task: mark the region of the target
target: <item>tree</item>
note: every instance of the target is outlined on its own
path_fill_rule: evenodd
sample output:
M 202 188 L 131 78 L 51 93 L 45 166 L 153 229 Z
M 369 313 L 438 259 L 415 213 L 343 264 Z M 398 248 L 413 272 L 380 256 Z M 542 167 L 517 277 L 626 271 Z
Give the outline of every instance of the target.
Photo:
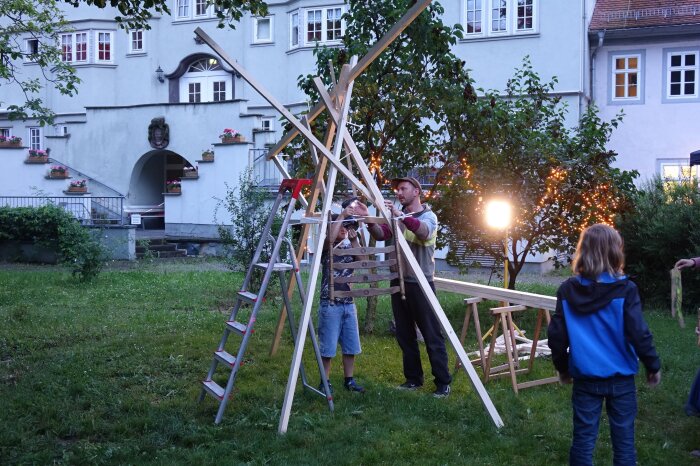
M 389 179 L 430 163 L 425 155 L 429 150 L 434 131 L 430 124 L 436 104 L 444 100 L 442 86 L 445 81 L 463 86 L 470 82 L 464 63 L 451 52 L 451 48 L 463 34 L 461 26 L 448 27 L 443 24 L 440 17 L 444 11 L 439 2 L 433 2 L 355 81 L 352 97 L 350 133 L 381 187 Z M 415 2 L 411 0 L 350 0 L 348 12 L 344 16 L 346 27 L 342 48 L 319 47 L 315 51 L 317 66 L 316 75 L 322 78 L 327 87 L 331 84 L 328 63 L 332 63 L 335 75 L 339 76 L 341 67 L 354 55 L 363 57 L 371 46 L 388 31 Z M 363 326 L 366 333 L 373 332 L 376 309 L 376 297 L 370 297 Z M 313 75 L 299 76 L 299 86 L 315 101 L 319 99 L 312 82 Z M 307 173 L 312 170 L 310 157 L 301 161 L 298 173 Z M 327 120 L 323 115 L 314 127 L 323 129 Z M 295 151 L 303 145 L 300 138 L 293 146 Z
M 74 6 L 89 5 L 99 8 L 116 7 L 120 13 L 115 19 L 122 29 L 150 28 L 148 22 L 154 13 L 169 14 L 168 0 L 33 0 L 0 1 L 0 81 L 18 86 L 24 95 L 25 102 L 8 105 L 9 119 L 36 119 L 42 126 L 53 123 L 54 112 L 42 102 L 40 95 L 43 84 L 40 78 L 24 77 L 16 63 L 30 60 L 36 63 L 44 80 L 65 95 L 74 95 L 80 82 L 75 69 L 61 59 L 60 34 L 71 30 L 71 26 L 64 17 L 61 5 L 66 4 Z M 255 15 L 266 15 L 268 5 L 262 0 L 207 0 L 215 7 L 219 21 L 218 27 L 233 27 L 246 10 Z M 25 49 L 24 38 L 31 37 L 32 49 Z
M 543 84 L 527 58 L 507 85 L 505 98 L 488 91 L 481 99 L 470 86 L 463 89 L 459 98 L 453 89 L 453 98 L 442 106 L 444 111 L 436 116 L 444 139 L 436 145 L 438 165 L 431 201 L 441 221 L 441 242 L 449 247 L 448 261 L 464 264 L 465 255 L 478 250 L 504 260 L 503 239 L 507 234 L 509 255 L 509 288 L 514 288 L 517 276 L 530 255 L 559 251 L 572 254 L 581 230 L 586 226 L 598 222 L 613 224 L 616 215 L 630 207 L 629 197 L 635 190 L 633 182 L 638 173 L 624 171 L 611 167 L 617 154 L 606 149 L 611 133 L 621 120 L 621 114 L 608 123 L 599 118 L 594 107 L 589 107 L 574 129 L 566 129 L 566 107 L 552 94 L 556 80 Z M 484 224 L 484 206 L 491 197 L 506 198 L 513 205 L 514 217 L 508 232 L 492 232 Z

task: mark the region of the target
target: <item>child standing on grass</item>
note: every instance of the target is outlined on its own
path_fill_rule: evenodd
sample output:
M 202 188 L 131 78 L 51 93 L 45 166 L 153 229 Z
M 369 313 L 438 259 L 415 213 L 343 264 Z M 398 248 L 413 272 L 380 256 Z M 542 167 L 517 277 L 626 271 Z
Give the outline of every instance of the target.
M 660 361 L 653 343 L 653 338 L 643 318 L 639 294 L 636 286 L 623 274 L 624 258 L 622 239 L 616 230 L 606 225 L 598 224 L 586 228 L 581 234 L 573 262 L 574 277 L 568 279 L 558 288 L 556 309 L 548 328 L 548 343 L 561 383 L 572 383 L 573 437 L 569 455 L 570 465 L 591 465 L 604 400 L 609 421 L 613 451 L 614 465 L 635 465 L 634 425 L 637 409 L 636 387 L 634 377 L 638 370 L 638 357 L 645 367 L 647 383 L 653 387 L 660 383 Z
M 353 377 L 355 356 L 361 352 L 357 314 L 352 297 L 336 297 L 330 300 L 330 273 L 334 273 L 334 278 L 352 276 L 352 269 L 330 270 L 330 255 L 339 250 L 360 247 L 357 234 L 358 223 L 350 218 L 350 203 L 343 203 L 344 210 L 338 215 L 334 214 L 329 229 L 329 246 L 324 249 L 321 260 L 322 272 L 319 313 L 318 318 L 318 331 L 321 355 L 326 377 L 328 380 L 330 372 L 332 359 L 336 353 L 336 349 L 339 343 L 341 347 L 344 376 L 344 387 L 350 391 L 364 393 L 365 389 L 356 383 Z M 354 258 L 350 255 L 336 255 L 334 259 L 335 264 L 352 262 Z M 351 287 L 346 283 L 334 283 L 334 291 L 349 291 Z

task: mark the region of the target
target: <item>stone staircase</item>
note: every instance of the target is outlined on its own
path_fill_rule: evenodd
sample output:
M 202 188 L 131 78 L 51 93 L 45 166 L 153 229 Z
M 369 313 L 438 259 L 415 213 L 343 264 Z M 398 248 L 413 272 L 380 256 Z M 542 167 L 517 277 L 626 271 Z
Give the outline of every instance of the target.
M 177 243 L 169 242 L 164 239 L 142 239 L 137 241 L 136 252 L 137 259 L 150 258 L 162 258 L 185 257 L 187 256 L 187 249 L 179 249 Z

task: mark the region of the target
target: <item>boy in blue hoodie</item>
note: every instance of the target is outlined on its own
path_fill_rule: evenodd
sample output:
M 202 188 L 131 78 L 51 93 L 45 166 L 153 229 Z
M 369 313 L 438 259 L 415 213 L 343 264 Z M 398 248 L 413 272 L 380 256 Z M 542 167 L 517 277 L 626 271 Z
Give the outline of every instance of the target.
M 648 385 L 655 386 L 660 382 L 660 362 L 648 327 L 643 318 L 639 294 L 636 286 L 623 274 L 624 258 L 622 239 L 616 230 L 606 225 L 597 224 L 585 229 L 580 236 L 573 264 L 574 276 L 563 283 L 557 293 L 557 307 L 548 328 L 548 342 L 561 383 L 572 383 L 573 437 L 569 457 L 570 465 L 591 465 L 604 400 L 609 421 L 615 465 L 635 465 L 634 425 L 637 409 L 636 389 L 634 378 L 638 370 L 638 358 L 645 367 Z

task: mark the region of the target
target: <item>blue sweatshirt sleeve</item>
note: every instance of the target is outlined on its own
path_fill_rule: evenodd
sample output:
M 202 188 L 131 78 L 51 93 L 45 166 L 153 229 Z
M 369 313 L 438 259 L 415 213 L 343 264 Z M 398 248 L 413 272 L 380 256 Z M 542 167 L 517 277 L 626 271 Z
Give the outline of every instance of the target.
M 560 285 L 557 295 L 556 309 L 550 321 L 547 332 L 548 340 L 548 345 L 552 352 L 552 361 L 557 371 L 562 374 L 567 374 L 569 371 L 569 359 L 568 355 L 569 343 L 569 338 L 562 302 L 562 288 Z
M 642 308 L 639 294 L 636 286 L 632 282 L 626 297 L 624 307 L 624 325 L 625 337 L 632 345 L 638 357 L 646 369 L 647 373 L 657 373 L 660 369 L 660 360 L 655 348 L 652 335 L 642 315 Z

